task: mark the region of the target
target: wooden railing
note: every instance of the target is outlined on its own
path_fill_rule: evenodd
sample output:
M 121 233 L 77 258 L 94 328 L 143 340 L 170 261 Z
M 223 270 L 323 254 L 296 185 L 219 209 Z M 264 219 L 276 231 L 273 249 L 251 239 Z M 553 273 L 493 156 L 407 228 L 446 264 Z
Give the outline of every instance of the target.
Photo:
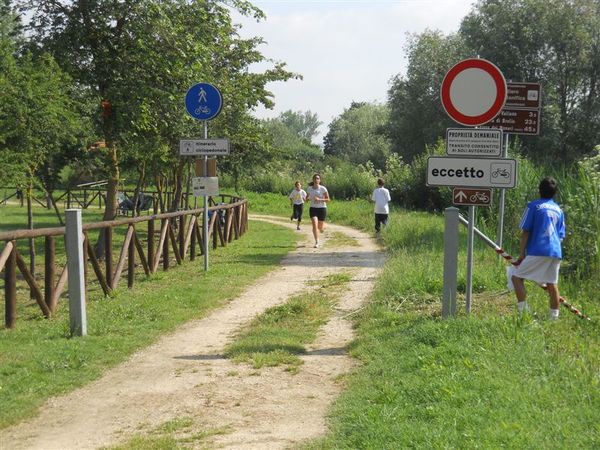
M 106 296 L 119 286 L 123 273 L 127 273 L 127 284 L 130 289 L 134 284 L 136 267 L 140 266 L 146 276 L 158 271 L 160 266 L 167 271 L 172 261 L 171 250 L 176 264 L 182 264 L 186 258 L 192 261 L 203 252 L 202 230 L 203 208 L 117 220 L 83 224 L 83 246 L 86 275 L 86 289 L 91 281 L 87 268 L 91 265 L 95 279 Z M 4 271 L 5 323 L 6 328 L 14 328 L 17 316 L 17 286 L 20 281 L 18 271 L 29 288 L 31 298 L 35 299 L 44 317 L 51 317 L 56 311 L 68 277 L 66 264 L 62 267 L 57 267 L 56 239 L 65 236 L 65 226 L 32 230 L 19 230 L 0 233 L 0 273 Z M 247 231 L 248 217 L 247 200 L 229 196 L 220 196 L 222 200 L 230 201 L 209 208 L 208 235 L 214 249 L 242 236 Z M 42 281 L 33 273 L 18 248 L 19 240 L 43 238 L 45 258 Z M 115 231 L 126 227 L 124 237 L 115 266 L 113 247 Z M 92 244 L 89 233 L 99 229 L 104 253 L 102 258 L 97 256 L 97 247 Z M 156 221 L 160 221 L 160 229 L 155 229 Z M 142 231 L 142 224 L 146 224 L 146 230 Z
M 62 205 L 65 209 L 76 208 L 87 209 L 93 206 L 102 209 L 106 202 L 106 195 L 105 184 L 98 183 L 90 184 L 65 189 L 53 192 L 53 199 L 58 205 Z M 155 215 L 161 210 L 160 205 L 164 205 L 166 209 L 171 205 L 174 195 L 170 190 L 160 192 L 149 190 L 143 190 L 139 193 L 152 200 L 148 204 L 148 208 L 144 209 L 144 212 L 154 212 Z M 10 201 L 17 201 L 22 207 L 24 202 L 24 193 L 15 187 L 0 187 L 0 206 L 6 205 Z M 42 191 L 34 188 L 32 198 L 32 203 L 44 207 L 48 207 L 48 201 Z M 190 204 L 193 208 L 194 198 L 192 193 L 183 192 L 181 195 L 183 206 Z M 118 191 L 132 202 L 135 201 L 135 191 L 130 189 L 124 189 Z M 130 211 L 119 207 L 117 211 L 121 214 L 129 215 Z

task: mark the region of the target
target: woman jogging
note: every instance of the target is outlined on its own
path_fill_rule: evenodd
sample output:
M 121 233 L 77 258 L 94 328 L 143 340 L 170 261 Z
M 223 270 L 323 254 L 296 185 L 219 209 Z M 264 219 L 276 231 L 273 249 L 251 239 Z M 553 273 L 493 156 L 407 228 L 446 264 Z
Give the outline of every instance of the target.
M 312 230 L 315 241 L 314 248 L 319 248 L 319 236 L 324 230 L 324 225 L 327 213 L 327 204 L 330 200 L 327 188 L 321 185 L 321 179 L 320 174 L 315 174 L 312 179 L 313 183 L 307 189 L 307 193 L 310 204 L 309 214 L 312 224 Z

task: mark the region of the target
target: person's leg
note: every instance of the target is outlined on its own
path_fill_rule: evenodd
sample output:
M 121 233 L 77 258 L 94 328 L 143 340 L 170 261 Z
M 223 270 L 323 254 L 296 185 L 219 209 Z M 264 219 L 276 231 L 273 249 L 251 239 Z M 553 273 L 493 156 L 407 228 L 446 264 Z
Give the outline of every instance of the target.
M 512 280 L 515 292 L 517 298 L 517 302 L 518 311 L 521 312 L 528 309 L 528 306 L 526 302 L 526 291 L 524 283 L 524 279 L 512 275 Z
M 559 289 L 557 284 L 547 283 L 546 289 L 549 295 L 550 315 L 551 319 L 556 319 L 559 317 L 560 299 Z
M 378 233 L 380 232 L 380 223 L 379 214 L 375 214 L 375 232 Z
M 297 205 L 297 228 L 299 231 L 300 227 L 300 224 L 302 219 L 303 211 L 303 204 L 299 204 L 301 205 Z
M 325 226 L 325 221 L 319 220 L 318 221 L 318 228 L 320 233 L 323 233 Z
M 315 215 L 314 217 L 311 217 L 312 229 L 313 234 L 315 241 L 315 245 L 318 245 L 319 239 L 318 219 Z

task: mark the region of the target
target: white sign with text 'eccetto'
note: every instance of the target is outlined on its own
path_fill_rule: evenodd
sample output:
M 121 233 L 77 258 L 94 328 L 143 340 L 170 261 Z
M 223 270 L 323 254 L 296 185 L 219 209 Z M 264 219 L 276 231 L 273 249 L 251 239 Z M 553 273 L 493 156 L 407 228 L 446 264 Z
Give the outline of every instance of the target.
M 432 186 L 461 186 L 465 187 L 500 188 L 515 188 L 517 180 L 517 167 L 516 160 L 512 159 L 441 157 L 429 157 L 427 163 L 427 185 Z

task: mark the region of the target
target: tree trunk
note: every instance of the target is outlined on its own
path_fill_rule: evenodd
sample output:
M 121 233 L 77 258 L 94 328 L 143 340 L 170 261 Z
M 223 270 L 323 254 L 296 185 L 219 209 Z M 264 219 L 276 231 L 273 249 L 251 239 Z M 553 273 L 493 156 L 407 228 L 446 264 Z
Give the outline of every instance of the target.
M 140 166 L 138 171 L 139 175 L 134 194 L 133 202 L 134 206 L 133 216 L 140 216 L 140 210 L 141 202 L 139 201 L 140 197 L 140 193 L 145 179 L 145 162 L 142 162 L 141 166 Z
M 181 204 L 181 200 L 183 188 L 183 174 L 185 165 L 185 161 L 181 158 L 178 163 L 174 178 L 174 189 L 172 203 L 169 211 L 177 211 Z

